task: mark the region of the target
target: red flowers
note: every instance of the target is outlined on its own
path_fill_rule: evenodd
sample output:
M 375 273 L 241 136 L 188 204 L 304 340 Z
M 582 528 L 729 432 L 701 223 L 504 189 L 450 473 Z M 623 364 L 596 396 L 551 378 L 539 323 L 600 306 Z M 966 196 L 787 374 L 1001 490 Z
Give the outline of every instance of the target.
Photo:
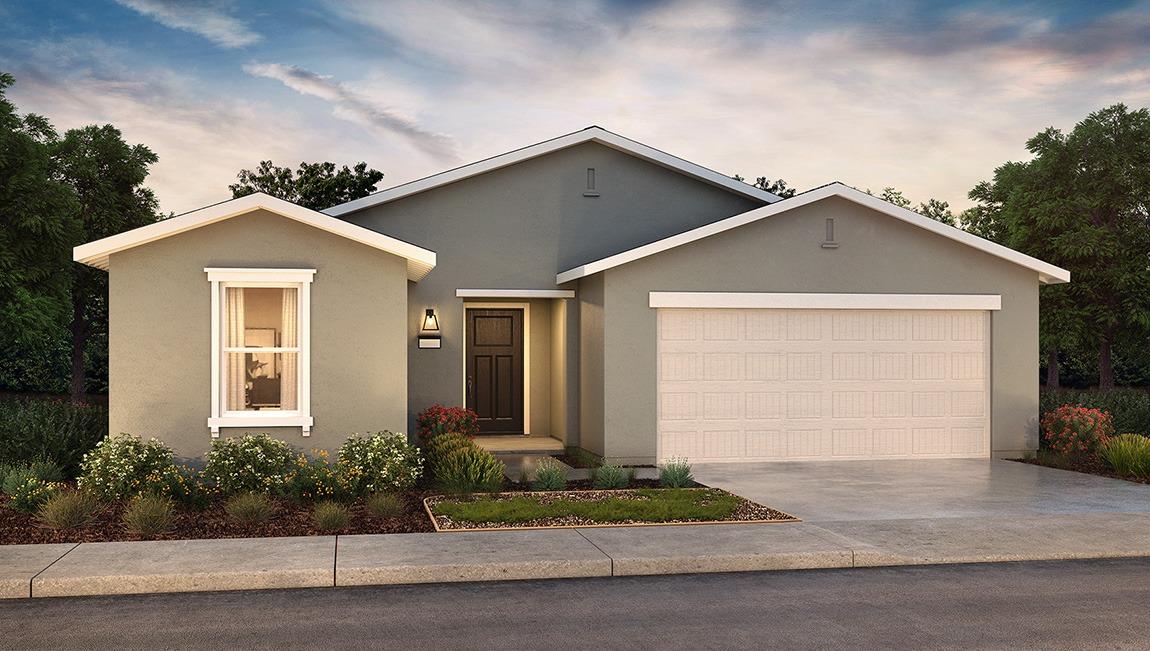
M 478 432 L 478 415 L 473 411 L 463 407 L 445 407 L 436 403 L 417 415 L 417 423 L 420 437 L 426 441 L 444 433 L 459 433 L 469 437 L 474 437 Z
M 1071 457 L 1078 457 L 1097 452 L 1115 432 L 1111 415 L 1103 410 L 1071 404 L 1065 404 L 1044 416 L 1041 423 L 1044 438 L 1052 450 Z

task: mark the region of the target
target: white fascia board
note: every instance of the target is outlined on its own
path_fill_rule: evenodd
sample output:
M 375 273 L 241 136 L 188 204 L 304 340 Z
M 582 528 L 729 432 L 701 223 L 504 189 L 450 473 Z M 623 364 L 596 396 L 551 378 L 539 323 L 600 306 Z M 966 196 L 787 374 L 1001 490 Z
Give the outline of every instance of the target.
M 262 209 L 407 259 L 408 279 L 419 281 L 436 266 L 436 256 L 434 252 L 371 230 L 262 193 L 255 194 L 219 203 L 125 232 L 75 247 L 73 253 L 73 260 L 107 271 L 109 258 L 112 254 L 257 210 Z
M 559 273 L 555 282 L 562 284 L 720 233 L 834 196 L 838 196 L 873 209 L 932 232 L 1035 271 L 1043 285 L 1070 282 L 1070 272 L 1066 270 L 964 231 L 897 206 L 840 183 L 836 182 L 775 203 L 722 220 Z
M 598 127 L 589 128 L 512 151 L 414 181 L 383 190 L 374 194 L 328 208 L 322 212 L 329 215 L 338 216 L 361 210 L 462 180 L 587 142 L 596 142 L 659 165 L 678 171 L 706 182 L 767 203 L 779 201 L 780 197 L 743 182 Z
M 754 293 L 732 292 L 649 292 L 649 306 L 653 308 L 774 309 L 847 309 L 870 310 L 1001 310 L 1001 295 L 933 294 L 854 294 L 832 293 Z
M 547 298 L 570 299 L 575 297 L 575 290 L 518 289 L 456 289 L 456 296 L 460 298 Z

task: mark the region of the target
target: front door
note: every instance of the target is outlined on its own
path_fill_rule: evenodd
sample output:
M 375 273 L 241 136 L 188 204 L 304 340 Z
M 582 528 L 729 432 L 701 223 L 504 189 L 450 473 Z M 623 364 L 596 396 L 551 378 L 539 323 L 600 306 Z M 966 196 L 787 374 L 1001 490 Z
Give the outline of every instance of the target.
M 478 414 L 480 434 L 520 434 L 524 432 L 523 409 L 523 309 L 467 309 L 466 363 L 467 406 Z

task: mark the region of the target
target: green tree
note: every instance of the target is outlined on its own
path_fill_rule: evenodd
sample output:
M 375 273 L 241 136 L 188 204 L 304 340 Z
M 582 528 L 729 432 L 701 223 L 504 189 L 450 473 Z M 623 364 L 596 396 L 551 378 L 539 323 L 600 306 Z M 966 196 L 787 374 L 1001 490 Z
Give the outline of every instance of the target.
M 1113 351 L 1120 342 L 1144 341 L 1150 326 L 1150 110 L 1130 111 L 1125 105 L 1117 104 L 1090 114 L 1068 134 L 1050 127 L 1027 141 L 1027 149 L 1035 156 L 1028 162 L 1009 162 L 996 169 L 993 180 L 978 184 L 969 194 L 979 205 L 971 230 L 1072 271 L 1072 284 L 1042 287 L 1042 342 L 1048 358 L 1048 383 L 1058 384 L 1058 352 L 1068 347 L 1089 346 L 1095 351 L 1100 388 L 1114 387 Z
M 958 227 L 959 223 L 949 206 L 948 202 L 932 198 L 925 202 L 919 204 L 915 212 L 948 225 Z M 892 187 L 885 187 L 877 197 L 904 209 L 912 209 L 913 202 L 900 191 Z M 872 191 L 868 189 L 867 194 L 875 195 Z
M 780 178 L 772 182 L 767 176 L 757 177 L 752 185 L 757 188 L 776 195 L 783 199 L 795 196 L 798 193 L 796 189 L 788 186 L 787 182 Z M 732 177 L 734 180 L 746 182 L 746 178 L 737 174 Z
M 63 372 L 59 356 L 68 310 L 70 256 L 62 255 L 76 238 L 75 228 L 69 217 L 77 204 L 69 188 L 55 180 L 52 148 L 58 137 L 46 118 L 32 114 L 20 115 L 4 93 L 15 81 L 11 75 L 0 72 L 0 386 L 22 390 L 61 390 L 57 383 Z
M 350 168 L 345 165 L 337 170 L 336 165 L 330 162 L 300 163 L 298 170 L 276 166 L 270 160 L 260 161 L 255 171 L 244 169 L 237 174 L 237 183 L 228 186 L 234 199 L 257 192 L 262 192 L 314 210 L 321 210 L 371 194 L 385 174 L 374 169 L 368 169 L 365 162 L 361 162 Z
M 111 125 L 92 125 L 70 131 L 53 147 L 57 178 L 72 189 L 77 203 L 72 215 L 74 239 L 72 245 L 99 239 L 154 222 L 158 219 L 156 199 L 151 190 L 143 186 L 150 166 L 158 159 L 147 146 L 126 144 L 120 131 Z M 71 337 L 71 374 L 70 391 L 73 401 L 81 401 L 87 391 L 86 373 L 89 344 L 94 338 L 104 342 L 107 331 L 107 273 L 75 263 L 71 276 L 71 310 L 69 330 Z

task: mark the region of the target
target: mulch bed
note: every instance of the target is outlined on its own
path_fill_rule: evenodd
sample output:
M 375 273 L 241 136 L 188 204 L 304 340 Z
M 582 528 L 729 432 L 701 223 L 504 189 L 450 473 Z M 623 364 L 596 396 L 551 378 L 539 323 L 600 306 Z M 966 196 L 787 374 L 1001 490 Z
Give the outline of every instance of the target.
M 1146 479 L 1118 474 L 1096 455 L 1088 455 L 1080 459 L 1068 459 L 1049 456 L 1027 459 L 1012 459 L 1018 462 L 1096 475 L 1138 483 L 1150 484 L 1150 479 Z
M 368 514 L 361 500 L 351 506 L 352 518 L 348 528 L 333 532 L 316 530 L 312 522 L 312 505 L 294 503 L 287 500 L 276 500 L 277 513 L 271 520 L 261 525 L 247 527 L 236 524 L 227 515 L 220 500 L 202 511 L 178 505 L 175 524 L 171 530 L 153 537 L 143 537 L 127 531 L 122 520 L 123 505 L 118 503 L 105 506 L 91 522 L 77 529 L 57 530 L 46 527 L 32 515 L 10 508 L 8 496 L 0 495 L 0 544 L 124 541 L 153 539 L 168 540 L 331 535 L 433 532 L 434 528 L 421 502 L 430 492 L 410 492 L 405 494 L 406 508 L 401 516 L 390 518 L 378 518 Z
M 702 487 L 698 490 L 713 490 L 736 498 L 740 501 L 732 514 L 728 518 L 707 520 L 691 519 L 672 519 L 656 522 L 633 520 L 598 522 L 575 517 L 548 518 L 518 522 L 457 522 L 442 514 L 435 514 L 436 522 L 440 531 L 455 531 L 489 529 L 514 529 L 567 528 L 593 526 L 645 526 L 675 524 L 703 524 L 753 522 L 799 522 L 797 517 L 720 490 Z M 658 481 L 650 481 L 648 486 L 638 486 L 641 482 L 632 482 L 633 489 L 601 490 L 580 486 L 577 490 L 519 493 L 512 492 L 489 496 L 496 501 L 527 496 L 536 496 L 540 503 L 545 504 L 559 500 L 580 501 L 596 500 L 609 498 L 642 500 L 647 498 L 635 492 L 634 487 L 656 488 Z M 461 497 L 438 495 L 427 498 L 426 503 L 434 514 L 436 505 L 448 501 L 459 501 Z

